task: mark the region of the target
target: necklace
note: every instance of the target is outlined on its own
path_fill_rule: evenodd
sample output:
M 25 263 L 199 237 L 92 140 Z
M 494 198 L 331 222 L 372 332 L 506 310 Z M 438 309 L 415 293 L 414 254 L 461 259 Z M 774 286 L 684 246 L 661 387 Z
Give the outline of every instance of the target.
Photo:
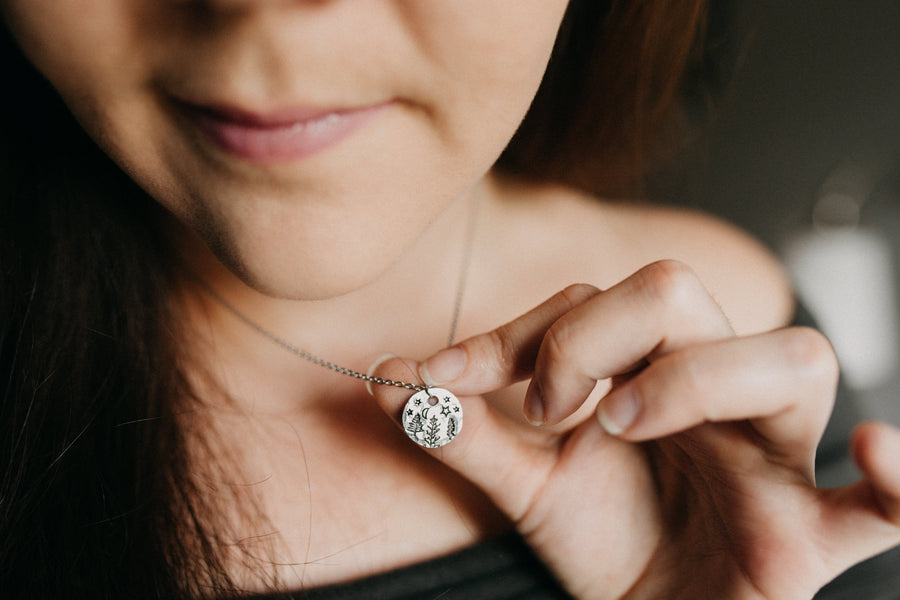
M 463 415 L 461 403 L 453 393 L 442 388 L 377 377 L 345 367 L 319 357 L 281 338 L 240 311 L 200 279 L 200 284 L 214 300 L 244 324 L 278 346 L 312 363 L 338 373 L 371 383 L 401 388 L 416 392 L 408 400 L 401 414 L 401 424 L 411 440 L 426 448 L 438 448 L 452 441 L 461 430 Z M 452 345 L 455 337 L 467 281 L 475 234 L 479 202 L 475 199 L 470 206 L 453 310 L 447 345 Z

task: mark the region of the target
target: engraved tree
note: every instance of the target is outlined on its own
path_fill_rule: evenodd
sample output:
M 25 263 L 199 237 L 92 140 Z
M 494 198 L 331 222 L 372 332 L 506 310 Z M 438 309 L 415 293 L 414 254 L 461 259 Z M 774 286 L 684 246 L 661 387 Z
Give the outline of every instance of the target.
M 424 442 L 430 447 L 437 447 L 439 439 L 440 429 L 440 424 L 437 417 L 433 416 L 428 420 L 428 424 L 425 430 L 425 437 Z
M 447 428 L 447 439 L 453 439 L 457 432 L 457 420 L 452 417 L 448 419 Z
M 420 413 L 417 412 L 413 417 L 408 423 L 406 429 L 408 431 L 409 435 L 415 437 L 417 433 L 424 431 L 423 421 Z

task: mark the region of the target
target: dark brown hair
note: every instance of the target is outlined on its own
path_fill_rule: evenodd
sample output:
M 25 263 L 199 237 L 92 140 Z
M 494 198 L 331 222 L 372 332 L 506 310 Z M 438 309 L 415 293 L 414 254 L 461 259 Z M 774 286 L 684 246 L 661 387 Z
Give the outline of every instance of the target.
M 193 478 L 187 470 L 185 433 L 175 417 L 175 400 L 189 393 L 179 370 L 178 339 L 169 303 L 173 274 L 169 252 L 158 226 L 161 209 L 116 167 L 83 133 L 51 88 L 23 58 L 5 30 L 0 35 L 0 59 L 8 86 L 0 98 L 0 423 L 0 589 L 12 597 L 118 598 L 200 596 L 197 580 L 227 589 L 227 579 Z M 597 191 L 629 188 L 676 107 L 680 82 L 703 22 L 703 0 L 611 2 L 572 0 L 549 68 L 533 106 L 497 168 L 537 180 L 555 180 Z M 179 543 L 185 530 L 200 546 Z
M 705 0 L 658 0 L 604 1 L 571 1 L 543 81 L 530 110 L 497 165 L 501 170 L 527 178 L 559 182 L 601 195 L 634 195 L 642 192 L 642 177 L 675 149 L 679 135 L 687 126 L 680 101 L 686 72 L 701 65 L 703 36 L 707 13 Z

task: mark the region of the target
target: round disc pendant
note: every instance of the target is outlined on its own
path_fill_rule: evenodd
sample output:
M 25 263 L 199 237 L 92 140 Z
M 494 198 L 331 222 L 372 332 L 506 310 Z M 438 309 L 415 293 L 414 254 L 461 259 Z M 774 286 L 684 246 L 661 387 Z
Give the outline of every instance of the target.
M 404 429 L 409 437 L 418 444 L 427 448 L 435 448 L 440 447 L 452 441 L 462 428 L 462 406 L 454 394 L 444 389 L 435 387 L 417 392 L 408 401 L 403 410 L 401 419 Z

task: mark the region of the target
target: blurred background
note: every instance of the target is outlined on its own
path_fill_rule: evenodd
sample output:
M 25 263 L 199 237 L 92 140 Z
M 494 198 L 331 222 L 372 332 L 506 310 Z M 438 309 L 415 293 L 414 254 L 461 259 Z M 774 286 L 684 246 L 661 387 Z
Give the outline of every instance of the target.
M 800 297 L 834 345 L 842 365 L 843 390 L 819 454 L 823 466 L 817 474 L 820 485 L 836 485 L 855 479 L 856 473 L 847 456 L 847 432 L 861 419 L 876 418 L 900 425 L 900 137 L 900 0 L 714 0 L 707 52 L 710 58 L 699 78 L 702 85 L 694 101 L 696 112 L 712 119 L 711 125 L 685 148 L 675 163 L 651 180 L 647 191 L 653 201 L 686 205 L 717 214 L 745 228 L 779 254 L 789 268 Z M 900 598 L 900 549 L 853 569 L 822 593 L 822 599 L 887 600 Z
M 649 192 L 655 201 L 682 203 L 723 216 L 750 231 L 779 254 L 790 269 L 803 300 L 833 342 L 840 357 L 846 385 L 861 417 L 881 418 L 900 425 L 900 121 L 900 0 L 802 0 L 780 1 L 716 0 L 713 4 L 708 47 L 710 62 L 701 76 L 706 90 L 695 99 L 699 112 L 711 110 L 712 125 L 686 149 L 677 162 L 651 182 Z

